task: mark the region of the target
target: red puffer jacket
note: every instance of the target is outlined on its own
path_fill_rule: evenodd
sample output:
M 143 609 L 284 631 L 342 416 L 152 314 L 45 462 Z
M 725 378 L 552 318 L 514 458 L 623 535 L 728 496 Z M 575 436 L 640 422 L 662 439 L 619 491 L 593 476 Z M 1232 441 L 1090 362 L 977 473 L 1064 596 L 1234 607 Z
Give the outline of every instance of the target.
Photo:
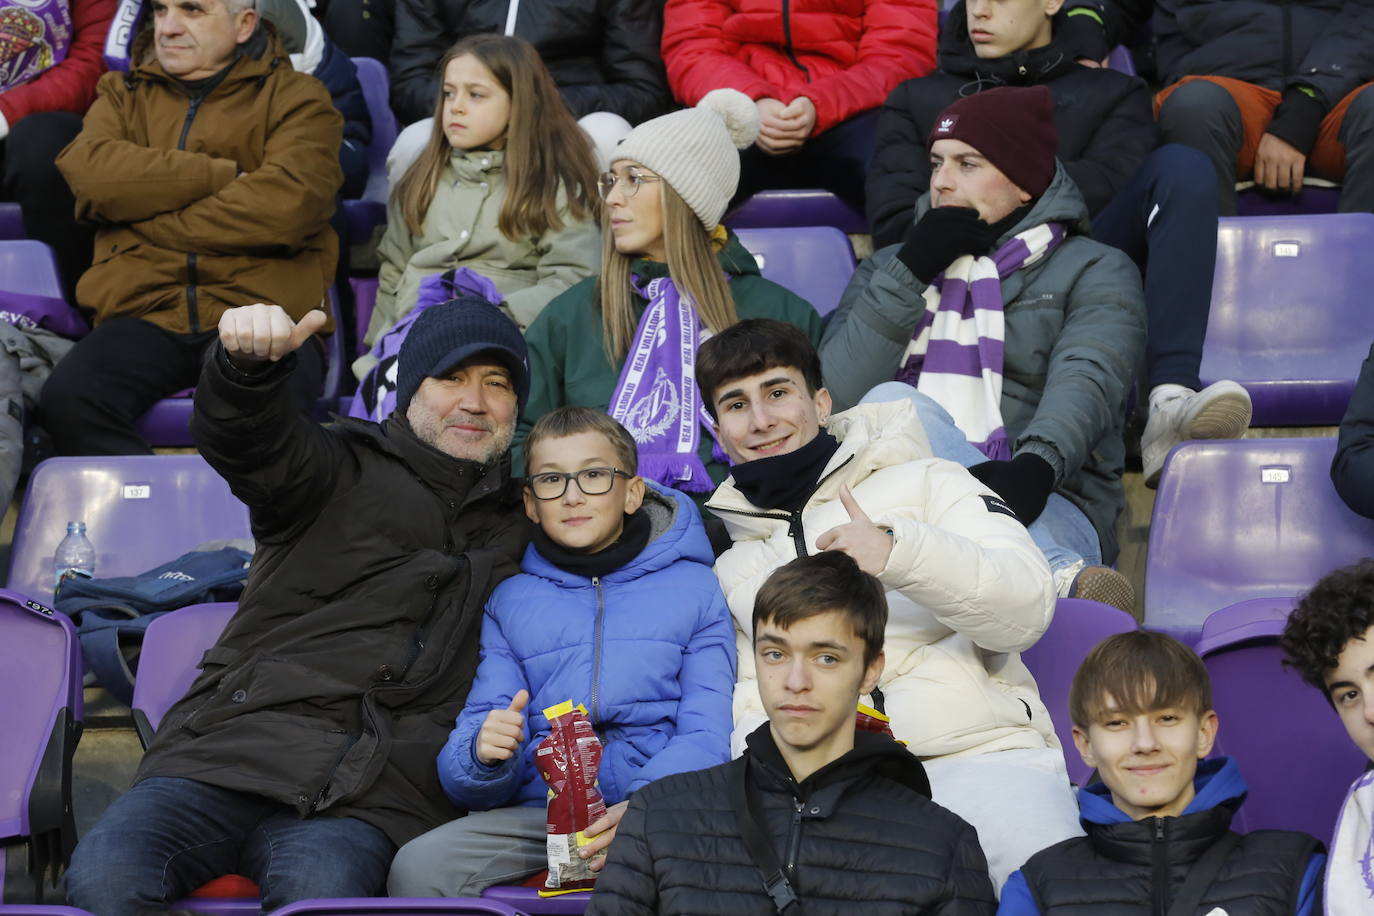
M 927 74 L 934 68 L 938 13 L 934 0 L 666 0 L 662 50 L 670 85 L 677 100 L 693 106 L 709 91 L 723 87 L 735 88 L 755 99 L 770 97 L 787 104 L 802 94 L 810 99 L 818 112 L 815 135 L 856 114 L 879 106 L 898 82 Z

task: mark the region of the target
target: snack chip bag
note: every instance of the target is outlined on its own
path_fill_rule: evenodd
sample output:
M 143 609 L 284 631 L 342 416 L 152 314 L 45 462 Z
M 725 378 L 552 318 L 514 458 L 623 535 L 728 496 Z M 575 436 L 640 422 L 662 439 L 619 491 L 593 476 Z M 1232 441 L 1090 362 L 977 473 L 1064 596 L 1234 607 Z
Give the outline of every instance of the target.
M 587 841 L 584 830 L 606 814 L 606 806 L 596 783 L 602 752 L 602 745 L 583 707 L 569 700 L 543 710 L 552 730 L 538 746 L 535 757 L 536 764 L 549 789 L 547 815 L 547 852 L 549 875 L 540 896 L 549 896 L 593 887 L 597 874 L 590 869 L 590 864 L 605 853 L 584 860 L 576 853 Z
M 889 717 L 873 708 L 860 702 L 857 706 L 855 726 L 857 732 L 874 732 L 888 735 L 897 740 L 891 728 Z M 899 744 L 906 745 L 905 741 L 898 740 Z

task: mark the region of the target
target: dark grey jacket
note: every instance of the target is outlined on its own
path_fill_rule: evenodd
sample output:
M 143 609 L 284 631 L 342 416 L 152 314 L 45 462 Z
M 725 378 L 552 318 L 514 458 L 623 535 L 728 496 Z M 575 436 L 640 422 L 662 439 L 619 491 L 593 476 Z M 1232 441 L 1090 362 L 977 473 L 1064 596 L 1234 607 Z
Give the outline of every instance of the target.
M 1002 282 L 1006 331 L 1002 418 L 1016 453 L 1031 452 L 1048 461 L 1055 471 L 1056 490 L 1077 505 L 1093 523 L 1101 543 L 1104 562 L 1111 563 L 1117 554 L 1116 519 L 1125 502 L 1120 478 L 1124 469 L 1123 414 L 1133 372 L 1144 356 L 1145 310 L 1139 270 L 1123 252 L 1087 238 L 1087 208 L 1074 183 L 1060 164 L 1051 184 L 1026 217 L 998 241 L 1038 224 L 1057 220 L 1067 224 L 1071 235 L 1049 256 Z M 894 378 L 924 308 L 924 286 L 897 257 L 898 245 L 879 250 L 859 266 L 826 330 L 820 350 L 825 381 L 840 411 L 853 405 L 874 385 Z M 917 219 L 930 207 L 927 193 L 917 203 Z

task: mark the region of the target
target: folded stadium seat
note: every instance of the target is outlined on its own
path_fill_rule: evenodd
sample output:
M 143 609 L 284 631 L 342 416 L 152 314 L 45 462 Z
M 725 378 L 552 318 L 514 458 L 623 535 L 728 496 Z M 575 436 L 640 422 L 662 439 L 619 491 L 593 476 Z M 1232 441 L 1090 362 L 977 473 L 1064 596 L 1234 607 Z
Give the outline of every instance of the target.
M 1332 836 L 1340 807 L 1350 783 L 1362 773 L 1368 761 L 1351 742 L 1334 710 L 1319 691 L 1302 681 L 1297 672 L 1285 667 L 1277 640 L 1296 601 L 1292 597 L 1247 600 L 1216 611 L 1207 618 L 1197 648 L 1211 674 L 1214 705 L 1219 717 L 1218 752 L 1236 759 L 1250 792 L 1233 825 L 1240 833 L 1263 829 L 1302 830 L 1326 842 Z
M 1326 573 L 1374 553 L 1374 522 L 1352 513 L 1336 494 L 1328 476 L 1336 439 L 1273 438 L 1185 442 L 1174 449 L 1166 460 L 1151 519 L 1145 578 L 1144 625 L 1196 645 L 1204 620 L 1216 609 L 1249 599 L 1301 595 Z
M 867 233 L 869 229 L 864 214 L 829 191 L 818 189 L 760 190 L 725 215 L 723 222 L 732 229 L 816 226 L 832 226 L 845 233 L 858 234 Z
M 55 258 L 51 248 L 42 242 L 22 238 L 17 240 L 0 241 L 0 288 L 7 291 L 63 299 L 64 295 Z M 0 229 L 0 238 L 4 230 Z
M 194 445 L 189 432 L 189 424 L 193 411 L 193 389 L 186 389 L 154 404 L 136 423 L 137 432 L 153 447 L 190 447 Z M 344 383 L 352 378 L 349 366 L 351 359 L 344 351 L 346 335 L 337 331 L 324 338 L 325 360 L 326 364 L 321 396 L 316 405 L 315 414 L 321 420 L 337 407 L 341 393 L 349 389 Z M 332 285 L 329 290 L 330 309 L 338 326 L 350 319 L 345 315 L 336 290 Z
M 138 675 L 135 682 L 132 709 L 135 728 L 145 750 L 165 714 L 188 690 L 198 673 L 198 665 L 204 652 L 213 646 L 237 608 L 236 602 L 222 602 L 188 606 L 159 617 L 148 626 L 140 653 Z
M 1229 378 L 1247 387 L 1254 404 L 1252 426 L 1314 426 L 1339 424 L 1374 333 L 1374 314 L 1365 298 L 1374 286 L 1374 213 L 1309 215 L 1221 219 L 1211 310 L 1201 363 L 1202 385 Z
M 71 762 L 80 731 L 76 707 L 81 689 L 75 630 L 66 617 L 15 592 L 0 590 L 0 697 L 0 733 L 5 737 L 0 743 L 0 904 L 5 898 L 6 855 L 25 848 L 28 873 L 34 880 L 34 898 L 42 901 L 45 876 L 54 888 L 59 874 L 68 863 L 76 841 L 71 802 Z M 13 889 L 10 896 L 19 896 L 19 889 Z
M 533 877 L 521 885 L 500 885 L 487 888 L 482 894 L 482 899 L 501 903 L 520 913 L 530 916 L 582 916 L 590 901 L 592 891 L 579 891 L 548 897 L 539 896 L 538 888 L 543 886 L 547 875 L 547 871 Z
M 0 202 L 0 239 L 7 240 L 25 239 L 27 237 L 20 206 L 17 202 Z
M 755 258 L 764 277 L 786 288 L 810 302 L 823 317 L 834 310 L 855 269 L 856 263 L 852 247 L 845 233 L 831 226 L 799 226 L 787 228 L 738 229 L 736 233 L 744 246 Z
M 1308 176 L 1304 178 L 1303 189 L 1296 194 L 1270 194 L 1256 187 L 1253 181 L 1237 183 L 1237 216 L 1269 216 L 1307 214 L 1329 214 L 1337 212 L 1340 194 L 1340 186 L 1328 180 Z
M 93 457 L 61 457 L 45 460 L 34 470 L 24 495 L 12 543 L 8 580 L 9 589 L 45 602 L 52 600 L 52 557 L 69 521 L 85 521 L 97 553 L 96 574 L 103 577 L 132 575 L 149 570 L 208 541 L 252 537 L 247 508 L 233 496 L 224 480 L 198 455 L 168 455 Z
M 348 228 L 349 239 L 341 240 L 341 244 L 356 244 L 371 239 L 376 227 L 386 223 L 386 204 L 388 193 L 388 182 L 385 164 L 386 157 L 398 134 L 398 124 L 389 104 L 389 80 L 385 66 L 375 59 L 363 57 L 352 58 L 372 123 L 372 138 L 368 148 L 369 179 L 362 200 L 346 200 L 342 202 Z
M 1136 629 L 1136 622 L 1129 614 L 1114 607 L 1089 600 L 1061 598 L 1056 603 L 1055 614 L 1049 628 L 1037 643 L 1021 653 L 1021 658 L 1034 677 L 1042 700 L 1050 712 L 1057 735 L 1061 743 L 1070 780 L 1076 785 L 1085 785 L 1093 772 L 1077 752 L 1072 739 L 1072 724 L 1068 710 L 1069 691 L 1074 674 L 1090 650 L 1106 637 Z
M 299 901 L 277 909 L 271 916 L 485 916 L 525 916 L 526 911 L 518 910 L 497 900 L 473 898 L 340 898 Z

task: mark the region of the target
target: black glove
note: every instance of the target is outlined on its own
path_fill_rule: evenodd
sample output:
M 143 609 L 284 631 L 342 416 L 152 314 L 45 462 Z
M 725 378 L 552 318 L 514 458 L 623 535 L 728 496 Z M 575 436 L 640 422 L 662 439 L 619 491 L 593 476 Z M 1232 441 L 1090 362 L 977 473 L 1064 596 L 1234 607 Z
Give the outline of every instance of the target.
M 955 260 L 965 254 L 982 255 L 988 252 L 997 240 L 995 232 L 989 224 L 982 220 L 976 209 L 960 207 L 937 207 L 931 209 L 909 229 L 897 256 L 922 283 L 928 284 Z
M 1054 487 L 1054 470 L 1048 462 L 1033 453 L 1021 453 L 1009 461 L 992 460 L 971 466 L 967 470 L 1006 501 L 1022 522 L 1028 526 L 1041 514 Z
M 1104 27 L 1099 19 L 1086 13 L 1077 13 L 1065 16 L 1062 22 L 1056 21 L 1054 31 L 1055 43 L 1059 46 L 1068 49 L 1075 60 L 1088 59 L 1097 62 L 1103 61 L 1111 53 Z
M 1290 86 L 1284 92 L 1280 103 L 1276 108 L 1266 132 L 1275 135 L 1305 155 L 1310 153 L 1319 133 L 1321 124 L 1327 112 L 1324 103 L 1318 98 L 1309 94 L 1294 86 Z

